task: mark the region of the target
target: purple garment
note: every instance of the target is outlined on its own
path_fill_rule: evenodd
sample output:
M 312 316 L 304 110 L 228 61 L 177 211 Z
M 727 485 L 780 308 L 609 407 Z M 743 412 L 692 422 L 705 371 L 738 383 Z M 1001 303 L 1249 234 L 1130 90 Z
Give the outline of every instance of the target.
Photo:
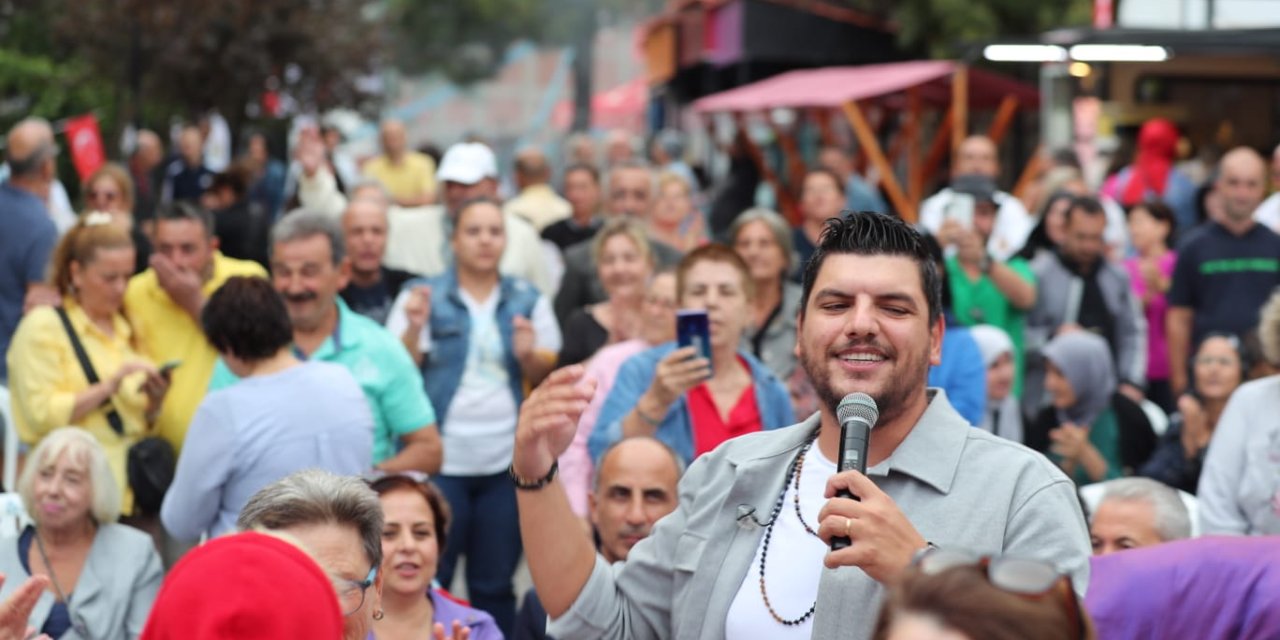
M 1097 628 L 1097 637 L 1106 639 L 1193 638 L 1200 640 L 1248 638 L 1280 638 L 1280 536 L 1260 537 L 1208 537 L 1179 541 L 1091 558 L 1091 578 L 1085 605 Z
M 491 615 L 485 612 L 459 603 L 442 594 L 438 590 L 432 589 L 428 593 L 434 607 L 433 623 L 440 623 L 445 627 L 447 635 L 452 633 L 452 625 L 455 620 L 460 622 L 470 630 L 470 640 L 503 640 L 504 636 Z M 371 631 L 365 640 L 376 640 L 375 634 Z
M 1167 294 L 1161 293 L 1154 296 L 1150 302 L 1144 304 L 1144 309 L 1148 331 L 1147 335 L 1148 341 L 1147 349 L 1148 359 L 1147 375 L 1148 381 L 1169 379 L 1170 365 L 1168 358 L 1168 348 L 1165 325 L 1165 320 L 1168 309 Z M 1135 257 L 1124 260 L 1124 265 L 1129 275 L 1132 288 L 1136 298 L 1141 301 L 1146 294 L 1147 286 L 1141 274 L 1140 259 Z M 1168 251 L 1160 258 L 1157 267 L 1161 275 L 1171 280 L 1176 262 L 1176 252 Z

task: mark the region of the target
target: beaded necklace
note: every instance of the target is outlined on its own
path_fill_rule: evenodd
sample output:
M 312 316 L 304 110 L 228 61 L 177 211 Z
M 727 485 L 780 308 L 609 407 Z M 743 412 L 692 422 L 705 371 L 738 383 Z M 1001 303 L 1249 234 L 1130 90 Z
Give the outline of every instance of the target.
M 767 593 L 765 582 L 765 568 L 768 550 L 774 526 L 784 505 L 788 486 L 793 485 L 795 490 L 794 507 L 796 515 L 806 532 L 815 537 L 820 537 L 807 523 L 801 514 L 799 501 L 800 477 L 806 455 L 816 438 L 816 433 L 803 446 L 790 466 L 786 480 L 783 485 L 783 489 L 771 513 L 770 519 L 765 528 L 764 541 L 761 551 L 759 571 L 759 587 L 762 598 L 770 615 L 779 623 L 788 626 L 796 626 L 802 624 L 814 614 L 816 607 L 816 600 L 802 616 L 792 619 L 783 618 L 774 608 Z

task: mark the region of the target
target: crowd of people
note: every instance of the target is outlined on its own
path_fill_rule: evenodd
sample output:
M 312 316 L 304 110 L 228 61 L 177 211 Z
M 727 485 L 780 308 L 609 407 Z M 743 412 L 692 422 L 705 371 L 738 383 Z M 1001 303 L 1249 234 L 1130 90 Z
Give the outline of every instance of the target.
M 627 132 L 574 139 L 563 159 L 533 147 L 517 150 L 508 173 L 481 139 L 414 151 L 404 122 L 381 122 L 379 155 L 359 162 L 343 153 L 336 129 L 302 127 L 286 160 L 273 157 L 265 134 L 246 134 L 242 158 L 220 171 L 208 169 L 200 127 L 181 128 L 169 157 L 160 136 L 144 130 L 126 164 L 105 164 L 84 182 L 82 214 L 62 231 L 48 212 L 58 146 L 48 123 L 31 117 L 8 132 L 0 214 L 0 372 L 24 455 L 17 487 L 30 520 L 0 544 L 0 638 L 26 638 L 27 626 L 54 638 L 800 638 L 1016 638 L 1147 637 L 1183 605 L 1232 612 L 1236 623 L 1198 621 L 1205 637 L 1273 637 L 1280 632 L 1279 576 L 1248 566 L 1280 547 L 1280 493 L 1280 192 L 1280 147 L 1269 161 L 1246 145 L 1226 152 L 1202 185 L 1176 167 L 1177 127 L 1161 119 L 1143 125 L 1133 159 L 1093 186 L 1072 152 L 1055 152 L 1026 193 L 1008 193 L 995 142 L 973 135 L 956 149 L 947 186 L 923 202 L 917 224 L 904 222 L 840 146 L 823 146 L 802 178 L 795 221 L 764 206 L 734 176 L 715 184 L 689 166 L 679 131 L 660 131 L 645 149 Z M 867 392 L 879 406 L 864 473 L 839 469 L 837 404 L 851 392 Z M 1130 585 L 1202 550 L 1212 571 L 1250 581 L 1208 596 L 1172 580 L 1127 614 Z M 705 311 L 710 337 L 705 351 L 676 341 L 677 311 Z M 524 557 L 536 588 L 517 594 L 513 579 Z M 1152 547 L 1138 570 L 1129 548 Z M 1207 536 L 1264 536 L 1255 543 Z

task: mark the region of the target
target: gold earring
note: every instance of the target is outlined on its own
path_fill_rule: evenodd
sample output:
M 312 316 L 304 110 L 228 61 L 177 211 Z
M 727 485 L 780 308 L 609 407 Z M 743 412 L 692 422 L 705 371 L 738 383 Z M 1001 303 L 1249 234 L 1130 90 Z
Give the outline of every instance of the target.
M 385 616 L 384 611 L 380 610 L 376 610 L 372 616 L 375 621 L 381 621 Z

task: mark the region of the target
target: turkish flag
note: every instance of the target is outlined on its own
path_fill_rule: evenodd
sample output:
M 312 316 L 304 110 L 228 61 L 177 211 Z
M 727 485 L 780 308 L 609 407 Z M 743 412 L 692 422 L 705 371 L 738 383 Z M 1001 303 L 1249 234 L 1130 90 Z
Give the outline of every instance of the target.
M 105 162 L 105 155 L 98 123 L 96 116 L 91 113 L 66 120 L 65 132 L 70 144 L 73 163 L 82 181 L 84 181 Z

